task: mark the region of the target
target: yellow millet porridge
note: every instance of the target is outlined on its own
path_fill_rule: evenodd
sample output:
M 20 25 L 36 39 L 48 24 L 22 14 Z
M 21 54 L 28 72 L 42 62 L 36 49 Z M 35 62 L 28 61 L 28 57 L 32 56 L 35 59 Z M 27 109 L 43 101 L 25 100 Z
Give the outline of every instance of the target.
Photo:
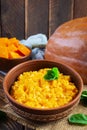
M 41 69 L 38 71 L 33 71 L 25 72 L 22 74 L 20 74 L 17 80 L 17 82 L 16 80 L 11 88 L 11 89 L 10 93 L 13 98 L 18 102 L 26 106 L 28 106 L 34 108 L 40 108 L 42 109 L 47 108 L 51 108 L 60 107 L 68 103 L 73 100 L 78 92 L 78 90 L 74 84 L 70 81 L 70 76 L 68 75 L 64 75 L 61 73 L 59 73 L 59 78 L 51 81 L 48 81 L 44 79 L 44 76 L 49 68 L 44 68 L 46 69 Z

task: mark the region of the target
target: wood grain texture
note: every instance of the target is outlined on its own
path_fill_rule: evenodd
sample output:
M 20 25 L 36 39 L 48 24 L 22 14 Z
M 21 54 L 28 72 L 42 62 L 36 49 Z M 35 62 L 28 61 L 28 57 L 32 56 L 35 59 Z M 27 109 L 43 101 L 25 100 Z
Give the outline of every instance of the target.
M 0 8 L 1 6 L 0 13 L 0 36 L 15 37 L 16 37 L 19 39 L 21 39 L 29 37 L 31 35 L 39 33 L 43 33 L 47 35 L 48 38 L 54 32 L 58 26 L 67 21 L 74 18 L 80 17 L 87 16 L 87 0 L 82 1 L 82 0 L 44 0 L 43 1 L 39 0 L 35 1 L 36 0 L 20 0 L 22 1 L 16 0 L 0 0 Z
M 49 0 L 35 0 L 37 1 L 33 0 L 28 0 L 28 6 L 27 11 L 28 15 L 27 18 L 28 16 L 27 20 L 28 18 L 27 25 L 27 37 L 33 34 L 42 33 L 47 35 L 48 37 L 48 31 L 49 23 L 48 19 L 49 19 L 48 13 L 49 9 L 48 11 Z
M 73 18 L 73 6 L 74 0 L 49 0 L 49 36 L 55 31 L 58 26 L 67 21 Z
M 23 126 L 14 121 L 9 118 L 7 118 L 4 122 L 0 122 L 0 130 L 23 130 Z
M 34 130 L 29 128 L 28 128 L 24 126 L 20 123 L 20 124 L 15 120 L 14 120 L 11 118 L 10 117 L 7 113 L 6 110 L 7 112 L 6 108 L 6 104 L 8 104 L 8 101 L 6 100 L 2 85 L 3 85 L 4 76 L 0 71 L 0 112 L 4 110 L 5 110 L 5 112 L 7 115 L 6 114 L 3 121 L 0 116 L 0 130 L 27 130 L 25 129 L 30 130 Z
M 25 129 L 23 130 L 36 130 L 34 129 L 30 129 L 32 128 L 25 127 Z
M 74 18 L 82 17 L 87 16 L 87 0 L 82 0 L 84 1 L 80 0 L 75 0 L 74 7 Z
M 23 130 L 23 125 L 22 125 L 11 119 L 6 115 L 5 117 L 4 115 L 4 119 L 3 121 L 0 117 L 0 130 L 20 130 L 18 129 Z M 8 103 L 5 98 L 4 92 L 2 86 L 3 76 L 2 78 L 0 73 L 0 112 L 0 114 L 2 110 L 1 109 L 5 107 L 4 106 Z
M 25 28 L 23 27 L 25 26 L 24 23 L 24 0 L 8 0 L 10 1 L 6 0 L 1 0 L 1 20 L 2 24 L 1 22 L 2 26 L 1 34 L 2 36 L 11 37 L 18 37 L 16 38 L 20 39 L 24 38 L 24 34 L 25 36 L 24 32 Z
M 1 0 L 0 1 L 0 38 L 1 36 Z

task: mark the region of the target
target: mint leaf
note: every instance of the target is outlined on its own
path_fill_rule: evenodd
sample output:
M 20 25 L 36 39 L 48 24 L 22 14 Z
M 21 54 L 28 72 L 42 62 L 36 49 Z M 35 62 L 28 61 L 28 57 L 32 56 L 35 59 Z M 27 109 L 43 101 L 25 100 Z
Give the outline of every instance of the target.
M 69 117 L 68 121 L 71 123 L 83 125 L 87 125 L 87 115 L 79 113 L 80 114 L 74 114 Z
M 81 95 L 81 100 L 80 98 L 81 103 L 85 106 L 87 106 L 87 91 L 85 90 L 84 90 Z
M 85 90 L 84 90 L 81 95 L 81 98 L 85 98 L 86 97 L 87 99 L 87 91 Z
M 53 80 L 58 79 L 59 75 L 59 71 L 57 67 L 53 67 L 52 69 L 47 71 L 46 75 L 44 77 L 45 80 Z

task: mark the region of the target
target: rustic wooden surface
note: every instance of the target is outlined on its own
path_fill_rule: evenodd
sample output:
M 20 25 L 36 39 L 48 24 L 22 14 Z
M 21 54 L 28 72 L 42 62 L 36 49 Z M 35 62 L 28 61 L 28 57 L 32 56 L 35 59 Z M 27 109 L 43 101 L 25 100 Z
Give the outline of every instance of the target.
M 27 38 L 30 34 L 31 35 L 39 33 L 42 33 L 47 35 L 48 37 L 48 29 L 49 31 L 48 27 L 49 23 L 48 24 L 49 19 L 48 21 L 49 15 L 49 11 L 48 9 L 49 5 L 49 1 L 47 0 L 36 0 L 36 3 L 35 0 L 25 0 L 25 1 L 27 5 L 26 12 L 27 10 L 27 17 L 26 15 L 27 20 L 26 23 L 27 21 L 26 25 L 27 23 L 26 34 L 27 32 L 26 36 Z
M 29 37 L 29 36 L 34 34 L 41 33 L 46 34 L 48 38 L 49 38 L 52 33 L 53 35 L 53 33 L 58 26 L 67 21 L 78 17 L 82 17 L 87 16 L 87 0 L 49 0 L 11 0 L 0 0 L 0 8 L 1 6 L 0 13 L 0 36 L 15 37 L 16 37 L 19 39 L 21 39 Z
M 64 0 L 50 0 L 49 3 L 49 36 L 55 31 L 58 26 L 67 21 L 71 19 L 73 19 L 73 6 L 74 0 L 66 0 L 68 1 Z
M 83 17 L 83 16 L 87 16 L 87 5 L 86 7 L 87 3 L 87 0 L 82 0 L 84 1 L 80 0 L 74 0 L 74 13 L 73 11 L 74 15 L 73 13 L 74 17 L 74 18 Z
M 25 32 L 24 23 L 25 25 L 24 16 L 25 16 L 24 11 L 25 7 L 24 9 L 25 5 L 24 0 L 8 0 L 10 1 L 6 0 L 1 0 L 1 36 L 13 37 L 17 37 L 19 39 L 24 38 Z
M 42 0 L 0 0 L 0 36 L 3 37 L 15 37 L 19 39 L 19 40 L 22 39 L 29 37 L 29 36 L 34 34 L 41 33 L 46 34 L 48 38 L 50 37 L 58 26 L 67 21 L 75 18 L 87 16 L 87 0 Z M 9 106 L 4 98 L 3 99 L 4 95 L 1 85 L 2 87 L 2 77 L 0 74 L 0 109 L 3 109 L 6 113 L 7 111 L 8 120 L 5 122 L 0 122 L 0 130 L 19 130 L 17 129 L 24 130 L 36 129 L 35 128 L 38 130 L 63 130 L 76 130 L 76 128 L 80 130 L 86 130 L 87 128 L 86 126 L 81 127 L 77 126 L 73 127 L 69 125 L 68 124 L 66 119 L 62 120 L 63 121 L 53 122 L 52 124 L 48 124 L 39 126 L 34 124 L 34 125 L 30 122 L 24 120 L 19 117 L 15 114 L 12 114 L 15 112 L 10 111 L 10 110 Z M 78 106 L 75 111 L 76 112 L 85 112 L 86 110 L 86 108 L 82 107 L 79 109 L 80 106 Z M 22 124 L 24 125 L 19 125 Z M 62 128 L 60 127 L 63 126 Z

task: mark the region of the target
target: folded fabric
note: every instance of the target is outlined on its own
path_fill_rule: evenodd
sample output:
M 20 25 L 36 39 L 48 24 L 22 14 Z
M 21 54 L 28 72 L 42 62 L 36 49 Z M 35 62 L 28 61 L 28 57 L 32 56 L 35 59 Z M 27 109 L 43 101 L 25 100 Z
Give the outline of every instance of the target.
M 44 59 L 44 50 L 46 49 L 42 48 L 43 49 L 39 48 L 36 48 L 32 49 L 32 55 L 31 56 L 32 60 L 35 59 Z
M 25 40 L 26 39 L 21 40 L 20 42 L 26 46 L 32 49 L 32 53 L 31 57 L 32 61 L 34 59 L 44 59 L 44 53 L 45 47 L 47 43 L 47 39 L 46 35 L 40 33 L 40 34 L 33 35 L 29 37 Z
M 46 35 L 40 33 L 40 34 L 33 35 L 29 37 L 25 40 L 24 39 L 20 41 L 20 42 L 28 47 L 33 48 L 43 46 L 41 47 L 45 47 L 47 43 L 47 39 Z

